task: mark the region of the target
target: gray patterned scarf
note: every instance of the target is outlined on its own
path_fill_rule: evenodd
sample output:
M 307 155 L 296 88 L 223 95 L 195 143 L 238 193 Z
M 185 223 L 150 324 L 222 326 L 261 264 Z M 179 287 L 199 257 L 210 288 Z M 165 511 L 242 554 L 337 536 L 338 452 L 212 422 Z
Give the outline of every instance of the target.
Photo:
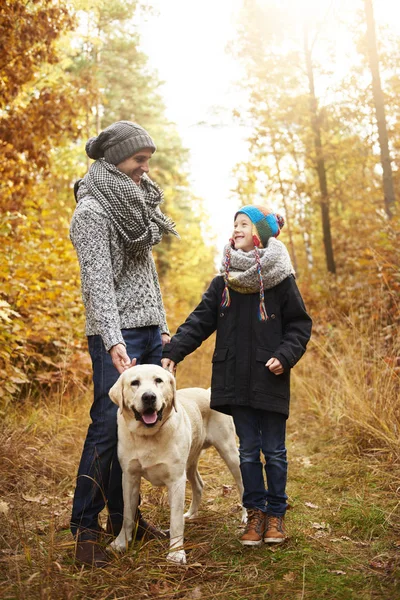
M 262 249 L 256 248 L 252 251 L 248 252 L 233 249 L 229 244 L 225 246 L 221 270 L 225 282 L 225 286 L 221 302 L 221 307 L 228 307 L 230 303 L 229 288 L 244 294 L 259 293 L 260 297 L 259 314 L 259 319 L 263 321 L 269 319 L 264 301 L 264 289 L 269 289 L 277 285 L 287 277 L 294 272 L 290 257 L 285 245 L 275 238 L 270 238 L 267 247 Z
M 164 233 L 171 233 L 179 237 L 174 228 L 175 225 L 172 220 L 161 212 L 159 205 L 163 200 L 163 192 L 145 173 L 142 177 L 140 186 L 136 184 L 131 178 L 103 159 L 99 159 L 93 163 L 79 187 L 78 198 L 88 193 L 96 199 L 104 209 L 121 236 L 129 252 L 144 252 L 160 242 Z

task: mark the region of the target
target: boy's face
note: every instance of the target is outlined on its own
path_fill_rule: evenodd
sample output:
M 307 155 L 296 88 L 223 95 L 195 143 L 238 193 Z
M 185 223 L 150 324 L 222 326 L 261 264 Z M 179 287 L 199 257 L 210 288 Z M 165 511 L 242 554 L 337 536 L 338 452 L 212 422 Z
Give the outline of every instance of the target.
M 234 242 L 234 246 L 236 250 L 240 249 L 245 252 L 248 252 L 254 249 L 253 232 L 253 225 L 249 217 L 245 214 L 239 213 L 236 217 L 234 224 L 234 228 L 232 238 Z
M 141 150 L 132 156 L 120 163 L 116 165 L 118 169 L 127 175 L 138 185 L 143 174 L 149 172 L 149 160 L 151 159 L 153 151 L 149 148 Z

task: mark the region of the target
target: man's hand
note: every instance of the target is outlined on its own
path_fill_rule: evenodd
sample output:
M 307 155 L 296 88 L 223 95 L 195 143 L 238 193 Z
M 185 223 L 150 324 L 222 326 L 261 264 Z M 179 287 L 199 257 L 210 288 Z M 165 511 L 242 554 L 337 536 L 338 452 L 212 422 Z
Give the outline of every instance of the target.
M 282 374 L 284 372 L 284 368 L 279 360 L 273 357 L 269 359 L 265 365 L 273 374 L 278 375 Z
M 162 343 L 162 347 L 163 347 L 168 343 L 172 340 L 171 339 L 169 335 L 165 333 L 162 333 L 161 335 Z
M 136 362 L 136 358 L 131 360 L 127 354 L 125 344 L 119 343 L 112 347 L 109 351 L 112 359 L 113 364 L 120 374 L 130 367 L 135 366 Z
M 176 369 L 176 363 L 173 361 L 167 358 L 163 358 L 161 361 L 162 367 L 170 372 L 175 375 Z

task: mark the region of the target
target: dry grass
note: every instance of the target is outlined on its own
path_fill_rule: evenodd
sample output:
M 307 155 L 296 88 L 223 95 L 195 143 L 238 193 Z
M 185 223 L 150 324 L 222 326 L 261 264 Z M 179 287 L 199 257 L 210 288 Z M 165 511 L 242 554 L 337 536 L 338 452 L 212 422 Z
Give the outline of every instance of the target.
M 296 371 L 294 380 L 293 409 L 289 422 L 288 443 L 290 462 L 288 491 L 291 507 L 287 517 L 290 539 L 283 547 L 251 549 L 241 547 L 238 541 L 240 514 L 237 495 L 229 473 L 217 455 L 211 450 L 202 456 L 200 467 L 206 484 L 200 518 L 186 527 L 187 566 L 179 567 L 166 563 L 167 546 L 166 542 L 135 543 L 125 556 L 116 557 L 106 570 L 80 569 L 74 562 L 74 544 L 68 528 L 75 474 L 88 421 L 89 395 L 84 399 L 46 398 L 36 405 L 28 403 L 9 408 L 0 430 L 0 548 L 1 598 L 8 600 L 141 599 L 152 598 L 168 599 L 279 600 L 379 600 L 400 598 L 400 529 L 399 525 L 400 477 L 397 440 L 394 427 L 398 414 L 394 395 L 398 384 L 396 371 L 359 338 L 334 332 L 327 341 L 315 343 Z M 142 509 L 146 518 L 163 527 L 168 527 L 168 505 L 165 491 L 144 484 Z M 196 360 L 180 368 L 180 386 L 189 384 L 189 365 L 196 369 L 195 385 L 200 385 L 198 372 L 205 373 L 209 363 Z
M 325 331 L 323 335 L 314 336 L 306 355 L 295 371 L 296 389 L 303 400 L 313 411 L 316 419 L 325 427 L 341 437 L 342 443 L 348 444 L 351 453 L 385 454 L 385 461 L 398 461 L 400 457 L 400 361 L 397 348 L 386 348 L 382 342 L 382 330 L 378 323 L 371 323 L 367 329 L 362 330 L 349 318 L 343 322 L 343 327 L 333 327 Z

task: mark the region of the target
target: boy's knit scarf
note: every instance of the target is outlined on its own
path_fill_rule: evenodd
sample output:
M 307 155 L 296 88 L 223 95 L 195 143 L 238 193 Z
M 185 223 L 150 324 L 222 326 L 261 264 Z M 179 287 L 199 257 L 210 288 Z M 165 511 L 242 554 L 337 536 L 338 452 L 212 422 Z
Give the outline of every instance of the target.
M 264 302 L 264 289 L 269 289 L 277 285 L 294 272 L 290 257 L 285 245 L 275 238 L 270 238 L 267 247 L 262 249 L 256 248 L 252 251 L 248 252 L 233 249 L 230 245 L 225 246 L 221 270 L 225 280 L 225 288 L 221 305 L 228 307 L 230 303 L 229 288 L 244 294 L 260 293 L 260 319 L 265 321 L 268 317 Z
M 154 245 L 160 242 L 164 233 L 171 233 L 179 237 L 174 228 L 175 223 L 161 212 L 159 205 L 163 200 L 163 192 L 145 173 L 142 177 L 140 185 L 135 184 L 131 178 L 103 159 L 99 159 L 93 163 L 79 188 L 78 198 L 81 198 L 88 193 L 96 199 L 104 209 L 115 227 L 123 239 L 128 252 L 146 252 Z

